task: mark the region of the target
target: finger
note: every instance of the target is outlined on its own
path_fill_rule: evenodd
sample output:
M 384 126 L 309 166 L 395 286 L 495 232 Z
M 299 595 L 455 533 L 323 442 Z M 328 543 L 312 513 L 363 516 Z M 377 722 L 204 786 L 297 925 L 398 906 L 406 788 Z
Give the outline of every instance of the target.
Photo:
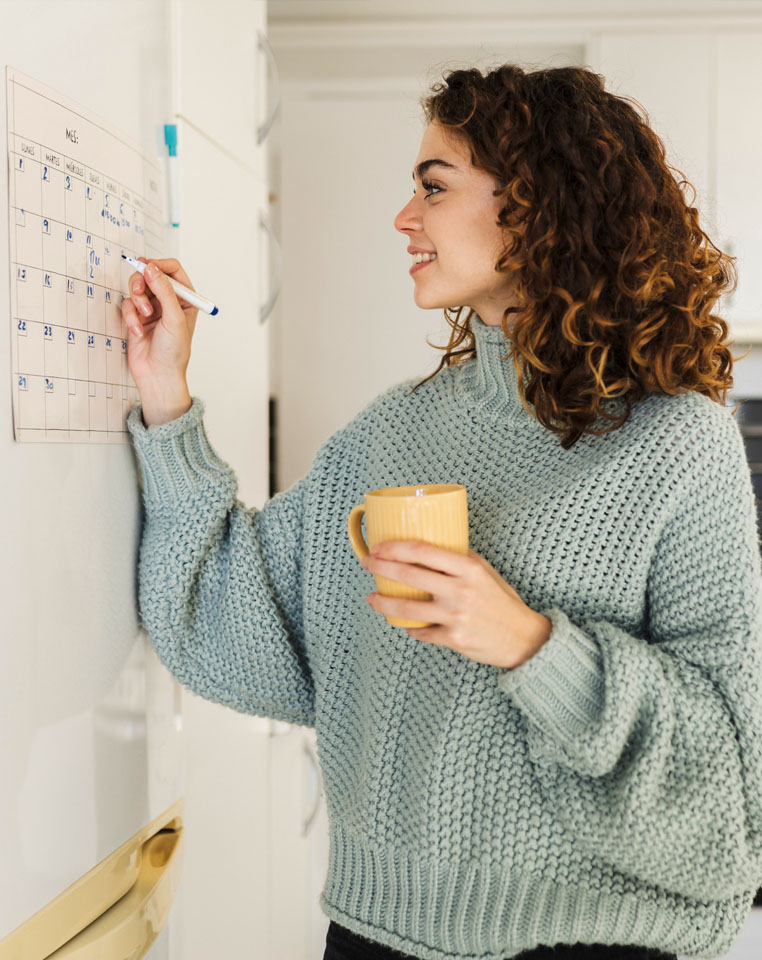
M 129 284 L 130 296 L 138 310 L 146 317 L 152 316 L 153 308 L 149 298 L 146 294 L 146 285 L 143 277 L 138 271 L 130 275 L 128 283 Z
M 443 625 L 440 619 L 441 613 L 432 601 L 425 601 L 403 598 L 390 597 L 376 593 L 369 596 L 367 602 L 375 611 L 389 616 L 415 620 L 431 625 Z
M 386 579 L 405 584 L 424 590 L 433 596 L 441 594 L 448 584 L 440 573 L 413 564 L 396 562 L 375 558 L 370 561 L 368 568 L 372 573 Z
M 473 560 L 489 574 L 492 579 L 501 584 L 505 583 L 504 579 L 494 567 L 481 555 L 469 548 L 468 554 Z
M 176 294 L 171 285 L 167 276 L 160 269 L 158 274 L 153 278 L 144 274 L 144 278 L 148 287 L 158 300 L 162 308 L 163 318 L 171 325 L 177 322 L 178 317 L 182 317 L 182 311 Z
M 152 309 L 152 313 L 150 318 L 143 320 L 144 324 L 154 319 L 159 319 L 162 314 L 161 304 L 155 294 L 148 290 L 147 293 L 147 297 Z
M 125 297 L 121 305 L 121 309 L 122 315 L 129 329 L 135 336 L 139 338 L 143 336 L 143 328 L 134 304 L 129 297 Z
M 189 279 L 185 271 L 178 260 L 174 258 L 157 259 L 153 258 L 147 259 L 140 257 L 139 259 L 146 263 L 155 263 L 163 273 L 171 276 L 191 290 L 195 289 Z
M 376 545 L 378 549 L 378 555 L 386 559 L 398 560 L 408 563 L 418 563 L 437 571 L 455 576 L 464 576 L 474 567 L 472 558 L 424 541 L 411 540 L 409 541 L 386 541 Z

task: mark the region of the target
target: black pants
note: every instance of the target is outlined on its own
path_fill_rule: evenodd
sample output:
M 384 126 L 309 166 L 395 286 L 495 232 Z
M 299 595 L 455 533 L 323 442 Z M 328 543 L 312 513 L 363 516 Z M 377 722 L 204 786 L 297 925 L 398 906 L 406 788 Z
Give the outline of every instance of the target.
M 676 955 L 642 947 L 578 943 L 574 944 L 558 944 L 552 947 L 541 946 L 514 956 L 511 960 L 678 960 Z M 322 960 L 416 960 L 416 958 L 368 940 L 330 920 L 326 941 L 326 949 Z

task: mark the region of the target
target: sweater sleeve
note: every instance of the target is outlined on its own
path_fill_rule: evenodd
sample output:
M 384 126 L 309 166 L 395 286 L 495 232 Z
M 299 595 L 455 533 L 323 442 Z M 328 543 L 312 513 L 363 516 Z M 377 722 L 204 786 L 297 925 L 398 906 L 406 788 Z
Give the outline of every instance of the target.
M 694 434 L 683 465 L 685 487 L 661 532 L 649 571 L 647 592 L 649 636 L 643 640 L 604 620 L 575 622 L 559 608 L 543 610 L 553 623 L 550 639 L 534 657 L 512 670 L 499 670 L 498 685 L 512 699 L 526 718 L 528 749 L 539 784 L 562 822 L 583 847 L 620 870 L 677 893 L 705 900 L 720 900 L 738 894 L 750 897 L 762 884 L 762 578 L 753 489 L 739 429 L 729 416 L 718 430 Z
M 311 472 L 267 501 L 262 509 L 248 508 L 236 498 L 238 482 L 233 469 L 218 456 L 206 436 L 203 420 L 204 402 L 193 396 L 191 409 L 173 421 L 145 428 L 141 404 L 132 409 L 126 421 L 138 462 L 144 510 L 138 569 L 140 618 L 158 655 L 170 672 L 184 685 L 202 697 L 239 711 L 309 726 L 314 726 L 314 687 L 305 648 L 301 608 L 301 539 L 304 502 Z

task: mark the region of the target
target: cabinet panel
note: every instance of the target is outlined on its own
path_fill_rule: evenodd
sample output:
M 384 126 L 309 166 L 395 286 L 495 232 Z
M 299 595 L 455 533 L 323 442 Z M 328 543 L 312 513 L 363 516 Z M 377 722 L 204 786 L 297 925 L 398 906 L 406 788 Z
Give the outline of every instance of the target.
M 181 895 L 183 946 L 182 960 L 249 957 L 256 960 L 269 956 L 270 879 L 271 871 L 270 758 L 271 744 L 266 719 L 245 715 L 203 699 L 183 687 L 182 698 L 186 772 L 185 815 L 186 857 L 178 891 Z
M 268 323 L 260 324 L 259 307 L 265 296 L 263 281 L 266 240 L 259 226 L 259 213 L 266 198 L 264 185 L 186 124 L 181 124 L 183 151 L 180 155 L 181 216 L 180 259 L 195 289 L 216 303 L 220 313 L 214 317 L 199 311 L 186 378 L 192 395 L 202 396 L 206 405 L 205 425 L 213 447 L 237 472 L 239 483 L 238 497 L 249 506 L 262 507 L 268 495 Z
M 714 234 L 715 213 L 712 177 L 711 128 L 712 81 L 710 67 L 713 54 L 713 37 L 705 32 L 662 33 L 644 32 L 601 34 L 597 39 L 594 69 L 605 77 L 606 89 L 619 96 L 635 98 L 647 110 L 650 125 L 665 143 L 668 162 L 680 169 L 697 191 L 695 204 L 699 209 L 701 220 L 710 236 Z M 692 191 L 687 190 L 686 199 L 692 200 Z
M 320 907 L 319 898 L 325 882 L 328 862 L 328 827 L 324 789 L 318 762 L 315 731 L 294 725 L 278 724 L 272 742 L 271 808 L 272 812 L 271 929 L 272 955 L 263 955 L 263 960 L 322 960 L 329 920 Z
M 264 176 L 264 148 L 257 145 L 257 128 L 263 121 L 266 108 L 266 58 L 258 48 L 258 32 L 266 33 L 266 0 L 176 0 L 177 38 L 177 112 L 253 169 L 258 176 Z
M 740 335 L 742 329 L 750 333 L 756 329 L 756 337 L 762 340 L 762 272 L 759 267 L 762 257 L 762 231 L 759 220 L 762 209 L 762 183 L 759 175 L 760 157 L 762 153 L 762 115 L 750 101 L 750 95 L 756 104 L 755 91 L 762 89 L 762 31 L 744 34 L 720 34 L 717 38 L 717 81 L 718 115 L 716 144 L 717 160 L 717 190 L 719 241 L 726 251 L 737 257 L 738 288 L 727 300 L 726 316 Z

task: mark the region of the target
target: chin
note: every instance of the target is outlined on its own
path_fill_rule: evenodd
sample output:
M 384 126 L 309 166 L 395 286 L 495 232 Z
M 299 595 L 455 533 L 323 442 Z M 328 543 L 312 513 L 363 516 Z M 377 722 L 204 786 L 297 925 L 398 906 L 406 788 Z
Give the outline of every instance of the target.
M 443 309 L 452 302 L 454 302 L 431 293 L 427 293 L 416 287 L 414 291 L 414 301 L 417 306 L 422 309 Z

